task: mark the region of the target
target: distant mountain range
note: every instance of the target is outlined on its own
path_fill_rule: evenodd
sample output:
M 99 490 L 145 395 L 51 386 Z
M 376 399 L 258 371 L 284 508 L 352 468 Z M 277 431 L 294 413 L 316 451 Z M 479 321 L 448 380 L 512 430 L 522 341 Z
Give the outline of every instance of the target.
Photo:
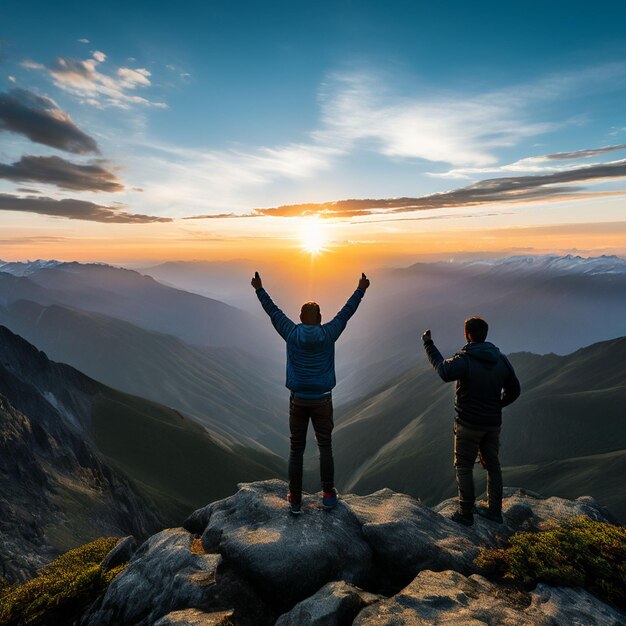
M 282 381 L 283 368 L 277 367 L 267 374 L 259 357 L 233 348 L 193 346 L 171 335 L 148 330 L 112 317 L 57 305 L 46 306 L 26 300 L 18 300 L 0 308 L 0 322 L 42 349 L 53 359 L 70 364 L 86 374 L 115 388 L 144 397 L 181 411 L 206 426 L 213 435 L 230 442 L 263 447 L 283 453 L 287 450 L 288 442 L 284 414 L 287 400 Z
M 419 361 L 421 348 L 420 336 L 426 328 L 430 328 L 436 341 L 445 352 L 453 353 L 464 343 L 463 321 L 474 314 L 484 317 L 490 325 L 490 338 L 506 352 L 526 351 L 542 354 L 551 353 L 566 354 L 591 343 L 626 335 L 626 261 L 617 257 L 586 258 L 549 256 L 521 256 L 492 261 L 419 263 L 403 269 L 388 270 L 376 277 L 338 352 L 338 395 L 352 401 L 387 380 L 391 381 Z
M 0 559 L 9 578 L 22 578 L 53 554 L 105 534 L 135 534 L 141 537 L 165 524 L 177 524 L 198 505 L 230 493 L 238 482 L 280 475 L 283 463 L 278 457 L 242 446 L 229 446 L 214 438 L 200 425 L 176 411 L 147 400 L 120 392 L 95 381 L 70 366 L 53 362 L 42 352 L 4 327 L 0 326 L 0 484 L 0 506 L 3 526 L 0 541 Z
M 505 471 L 505 484 L 567 497 L 589 494 L 602 500 L 613 513 L 626 521 L 626 499 L 624 495 L 623 478 L 626 470 L 626 337 L 587 346 L 567 356 L 520 353 L 509 356 L 522 383 L 522 395 L 518 401 L 504 410 L 501 458 Z M 424 363 L 426 357 L 420 354 L 415 357 L 421 364 L 375 390 L 369 395 L 338 412 L 334 443 L 338 476 L 343 490 L 367 493 L 386 487 L 413 495 L 431 504 L 455 492 L 452 452 L 453 402 L 454 386 L 443 384 L 433 370 Z
M 45 305 L 58 304 L 111 316 L 153 330 L 174 335 L 194 345 L 229 347 L 262 352 L 273 349 L 273 345 L 265 341 L 267 334 L 259 333 L 260 324 L 257 319 L 245 312 L 222 302 L 163 285 L 152 278 L 134 271 L 102 264 L 90 264 L 38 261 L 29 264 L 11 263 L 0 266 L 0 304 L 25 299 Z

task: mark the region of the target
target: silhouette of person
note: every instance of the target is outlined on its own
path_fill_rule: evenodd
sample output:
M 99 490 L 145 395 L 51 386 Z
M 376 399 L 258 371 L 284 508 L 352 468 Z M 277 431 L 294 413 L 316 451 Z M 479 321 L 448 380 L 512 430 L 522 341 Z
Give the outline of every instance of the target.
M 336 384 L 334 356 L 335 352 L 334 345 L 358 307 L 371 281 L 362 273 L 357 288 L 344 306 L 330 322 L 323 324 L 319 305 L 315 302 L 307 302 L 302 305 L 299 324 L 294 323 L 276 305 L 263 287 L 261 278 L 257 271 L 251 282 L 262 305 L 274 327 L 287 344 L 287 367 L 286 386 L 291 391 L 289 408 L 290 450 L 288 466 L 289 484 L 288 502 L 291 513 L 301 514 L 303 459 L 309 419 L 313 426 L 320 454 L 320 471 L 323 493 L 322 503 L 325 509 L 332 509 L 337 505 L 338 497 L 334 484 L 334 463 L 332 449 L 333 412 L 332 391 Z
M 488 324 L 478 316 L 465 320 L 464 330 L 467 344 L 451 358 L 445 360 L 434 344 L 430 330 L 426 330 L 422 336 L 425 351 L 432 366 L 444 382 L 456 381 L 454 444 L 454 460 L 458 488 L 459 508 L 451 518 L 455 521 L 468 526 L 473 524 L 473 511 L 492 521 L 502 524 L 502 474 L 499 459 L 500 434 L 502 419 L 502 408 L 514 402 L 520 394 L 520 383 L 510 362 L 493 343 L 487 342 Z M 487 472 L 488 482 L 488 505 L 475 508 L 473 469 L 477 455 Z

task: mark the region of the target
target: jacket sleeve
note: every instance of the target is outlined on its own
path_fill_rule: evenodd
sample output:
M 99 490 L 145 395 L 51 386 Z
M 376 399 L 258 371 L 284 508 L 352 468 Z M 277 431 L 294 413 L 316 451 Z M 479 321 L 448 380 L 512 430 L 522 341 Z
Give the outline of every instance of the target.
M 324 325 L 326 331 L 333 341 L 337 340 L 345 328 L 349 320 L 355 313 L 364 295 L 364 291 L 358 287 L 352 296 L 348 300 L 344 306 L 331 321 Z
M 521 385 L 509 360 L 503 355 L 503 358 L 509 369 L 510 375 L 503 385 L 503 393 L 501 401 L 501 406 L 504 407 L 513 403 L 519 396 L 521 392 Z
M 285 341 L 296 326 L 272 300 L 263 287 L 255 292 L 263 308 L 268 315 L 274 327 Z
M 451 382 L 464 377 L 467 372 L 467 360 L 463 355 L 457 354 L 448 359 L 444 359 L 432 340 L 424 341 L 424 347 L 428 360 L 444 382 Z

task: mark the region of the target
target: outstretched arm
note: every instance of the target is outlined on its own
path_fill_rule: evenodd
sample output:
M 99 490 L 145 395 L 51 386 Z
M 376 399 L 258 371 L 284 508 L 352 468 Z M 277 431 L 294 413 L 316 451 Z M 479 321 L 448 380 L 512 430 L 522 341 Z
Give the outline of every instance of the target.
M 251 282 L 252 287 L 255 289 L 257 296 L 263 308 L 268 315 L 274 327 L 285 341 L 296 325 L 277 306 L 263 287 L 261 279 L 258 272 L 256 272 Z
M 466 360 L 463 356 L 458 354 L 445 360 L 434 344 L 432 339 L 430 330 L 426 330 L 422 336 L 424 347 L 428 360 L 444 382 L 451 382 L 463 377 L 467 371 L 467 364 Z
M 323 326 L 333 341 L 337 340 L 345 328 L 349 320 L 355 313 L 370 283 L 363 272 L 357 288 L 344 306 L 330 322 Z
M 521 385 L 509 360 L 503 355 L 502 355 L 510 371 L 510 375 L 503 387 L 503 393 L 501 401 L 502 408 L 509 405 L 513 403 L 519 396 L 521 392 Z

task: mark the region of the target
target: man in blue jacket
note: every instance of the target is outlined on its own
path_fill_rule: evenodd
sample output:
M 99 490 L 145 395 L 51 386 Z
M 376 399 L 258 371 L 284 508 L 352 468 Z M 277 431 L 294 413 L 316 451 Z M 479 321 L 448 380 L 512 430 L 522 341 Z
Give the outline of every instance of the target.
M 309 418 L 313 425 L 320 455 L 320 471 L 323 493 L 323 506 L 327 509 L 333 509 L 339 500 L 334 485 L 334 464 L 332 450 L 333 411 L 332 390 L 336 384 L 334 361 L 334 345 L 358 307 L 370 283 L 364 273 L 355 291 L 344 306 L 330 322 L 323 324 L 319 305 L 314 302 L 307 302 L 301 307 L 300 324 L 295 324 L 277 307 L 263 287 L 261 279 L 257 271 L 251 282 L 262 305 L 276 330 L 287 343 L 287 368 L 286 387 L 291 390 L 289 415 L 290 437 L 290 451 L 288 468 L 289 478 L 289 491 L 288 498 L 291 514 L 301 514 L 303 461 Z
M 486 341 L 488 325 L 482 318 L 474 317 L 465 321 L 465 336 L 467 344 L 451 358 L 445 360 L 433 342 L 430 330 L 426 330 L 422 337 L 427 356 L 432 366 L 444 382 L 456 381 L 454 444 L 454 462 L 456 470 L 459 499 L 459 509 L 451 519 L 465 525 L 472 525 L 475 499 L 473 476 L 473 468 L 478 454 L 482 465 L 487 471 L 488 507 L 480 506 L 476 510 L 481 516 L 498 523 L 502 523 L 502 476 L 498 453 L 502 418 L 502 408 L 514 402 L 520 394 L 520 383 L 510 362 L 494 344 Z

